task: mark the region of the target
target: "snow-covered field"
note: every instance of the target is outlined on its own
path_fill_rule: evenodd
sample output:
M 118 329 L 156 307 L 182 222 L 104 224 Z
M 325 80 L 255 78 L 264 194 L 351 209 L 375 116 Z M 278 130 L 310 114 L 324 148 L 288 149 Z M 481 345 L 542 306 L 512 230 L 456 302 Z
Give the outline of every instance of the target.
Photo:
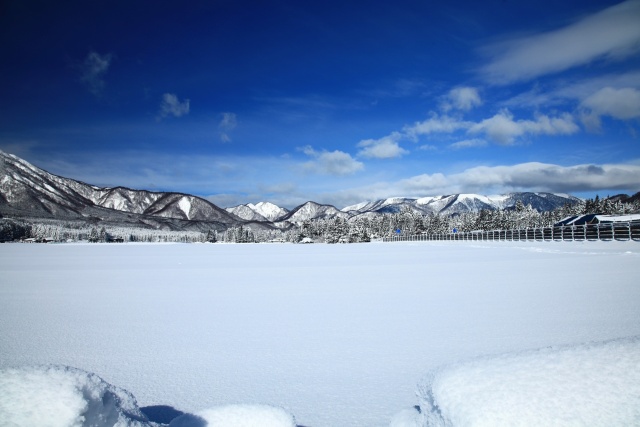
M 470 387 L 473 380 L 506 377 L 506 389 L 513 395 L 529 383 L 510 374 L 528 365 L 535 387 L 551 387 L 561 368 L 586 360 L 586 375 L 621 358 L 628 364 L 609 371 L 620 394 L 638 401 L 637 376 L 623 374 L 638 363 L 638 338 L 595 344 L 588 344 L 640 335 L 640 242 L 423 242 L 337 245 L 245 244 L 122 244 L 0 245 L 0 369 L 43 364 L 69 365 L 96 374 L 109 383 L 130 391 L 141 406 L 168 405 L 185 412 L 197 413 L 222 404 L 264 404 L 283 408 L 303 426 L 386 426 L 392 421 L 422 422 L 434 402 L 438 418 L 477 421 L 477 407 L 464 408 L 480 389 L 483 406 L 492 399 L 486 390 Z M 581 394 L 591 383 L 549 391 L 550 399 L 579 407 Z M 419 418 L 411 407 L 420 404 L 423 412 Z M 502 391 L 488 387 L 495 397 Z

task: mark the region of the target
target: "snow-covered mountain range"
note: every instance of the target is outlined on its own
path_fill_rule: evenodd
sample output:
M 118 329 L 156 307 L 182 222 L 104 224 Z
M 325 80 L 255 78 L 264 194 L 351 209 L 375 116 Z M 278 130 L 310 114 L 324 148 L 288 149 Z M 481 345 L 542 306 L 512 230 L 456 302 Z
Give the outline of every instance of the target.
M 229 226 L 244 222 L 242 219 L 201 198 L 187 194 L 128 189 L 123 187 L 103 188 L 48 173 L 15 156 L 0 151 L 0 214 L 8 216 L 67 219 L 84 219 L 147 225 L 156 228 L 181 229 L 205 229 L 210 228 L 223 229 Z
M 242 224 L 262 228 L 286 228 L 306 220 L 340 218 L 353 219 L 358 217 L 400 212 L 406 209 L 426 214 L 450 215 L 466 212 L 475 212 L 485 209 L 512 209 L 518 201 L 539 211 L 552 210 L 565 204 L 578 202 L 578 198 L 565 194 L 521 192 L 494 196 L 486 196 L 474 194 L 460 194 L 418 198 L 396 197 L 351 205 L 342 209 L 309 201 L 289 211 L 269 202 L 241 205 L 223 209 L 202 198 L 187 194 L 171 192 L 155 192 L 118 187 L 103 188 L 48 173 L 15 156 L 0 151 L 0 215 L 21 217 L 98 220 L 135 224 L 156 228 L 179 229 L 221 229 Z
M 488 196 L 473 194 L 458 194 L 419 198 L 392 198 L 373 201 L 345 207 L 342 211 L 354 215 L 362 214 L 371 212 L 376 213 L 395 213 L 407 209 L 427 214 L 433 213 L 448 215 L 457 214 L 465 212 L 477 212 L 483 209 L 492 210 L 513 208 L 519 200 L 526 206 L 530 204 L 533 209 L 540 211 L 549 211 L 568 203 L 577 203 L 580 199 L 570 195 L 539 192 L 518 192 L 501 195 Z

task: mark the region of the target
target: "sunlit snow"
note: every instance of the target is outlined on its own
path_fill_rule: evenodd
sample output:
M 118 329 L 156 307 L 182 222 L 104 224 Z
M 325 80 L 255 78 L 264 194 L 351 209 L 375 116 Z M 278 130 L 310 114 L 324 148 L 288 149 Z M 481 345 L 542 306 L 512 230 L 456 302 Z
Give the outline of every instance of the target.
M 140 411 L 133 396 L 127 392 L 107 383 L 94 374 L 63 366 L 9 368 L 0 370 L 0 425 L 10 427 L 105 427 L 109 426 L 128 427 L 144 427 L 149 425 L 146 418 Z
M 530 351 L 480 358 L 441 368 L 427 377 L 419 387 L 421 414 L 419 425 L 438 427 L 455 426 L 591 426 L 640 426 L 640 337 L 556 348 L 551 347 Z
M 193 415 L 211 408 L 232 405 L 269 405 L 293 415 L 300 426 L 386 426 L 422 420 L 428 409 L 422 392 L 433 385 L 426 378 L 443 378 L 432 373 L 461 372 L 467 377 L 491 380 L 474 361 L 484 360 L 495 375 L 547 347 L 587 349 L 583 345 L 640 335 L 639 243 L 635 242 L 420 242 L 337 245 L 249 244 L 75 244 L 46 245 L 0 244 L 0 368 L 53 364 L 71 366 L 96 374 L 108 382 L 134 394 L 140 406 L 167 405 Z M 470 382 L 461 381 L 459 389 L 444 381 L 451 396 L 465 396 Z M 552 372 L 544 362 L 532 372 L 544 382 Z M 575 389 L 550 393 L 549 399 L 569 396 Z M 523 393 L 516 378 L 508 386 L 513 394 Z M 590 353 L 577 351 L 576 356 L 588 361 Z M 622 393 L 633 392 L 621 381 Z M 580 403 L 580 395 L 568 400 Z M 626 349 L 636 354 L 638 346 Z M 412 408 L 420 404 L 422 413 Z
M 211 427 L 296 427 L 295 419 L 283 409 L 265 405 L 248 405 L 238 404 L 216 407 L 202 411 L 195 415 L 189 414 L 182 415 L 171 421 L 169 427 L 201 427 L 205 425 Z M 199 420 L 206 422 L 206 424 L 198 423 Z
M 179 207 L 184 213 L 188 220 L 190 218 L 191 202 L 188 196 L 183 196 L 179 201 L 178 203 Z

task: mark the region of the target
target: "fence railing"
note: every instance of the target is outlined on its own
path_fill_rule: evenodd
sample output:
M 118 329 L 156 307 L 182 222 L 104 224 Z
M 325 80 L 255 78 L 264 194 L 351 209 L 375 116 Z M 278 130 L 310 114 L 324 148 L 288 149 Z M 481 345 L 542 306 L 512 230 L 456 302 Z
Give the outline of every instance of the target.
M 438 233 L 429 233 L 401 235 L 383 238 L 383 242 L 408 241 L 435 241 L 439 240 L 472 241 L 581 241 L 612 240 L 633 240 L 640 241 L 640 222 L 621 222 L 565 226 L 534 228 L 502 230 Z

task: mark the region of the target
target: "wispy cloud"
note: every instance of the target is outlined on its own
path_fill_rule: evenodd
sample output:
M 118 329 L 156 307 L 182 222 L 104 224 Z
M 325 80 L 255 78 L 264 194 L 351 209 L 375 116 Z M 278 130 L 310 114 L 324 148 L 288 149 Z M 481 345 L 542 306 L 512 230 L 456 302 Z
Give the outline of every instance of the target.
M 218 125 L 218 129 L 220 130 L 220 140 L 225 143 L 231 142 L 230 132 L 237 127 L 237 117 L 235 113 L 228 112 L 224 112 L 220 121 Z
M 180 117 L 189 113 L 190 109 L 190 99 L 185 99 L 184 101 L 180 101 L 177 95 L 169 93 L 164 93 L 162 97 L 158 119 L 159 120 L 169 116 Z
M 415 140 L 421 135 L 426 135 L 434 133 L 451 133 L 470 128 L 474 122 L 464 121 L 459 118 L 446 115 L 440 115 L 433 113 L 428 119 L 420 122 L 416 122 L 412 125 L 406 126 L 403 129 L 403 133 L 409 138 Z
M 480 74 L 490 82 L 496 84 L 504 84 L 532 79 L 544 75 L 558 72 L 598 60 L 623 58 L 636 53 L 640 48 L 640 0 L 629 0 L 591 15 L 560 29 L 524 37 L 516 37 L 486 46 L 483 51 L 490 59 L 489 63 L 480 69 Z
M 475 139 L 467 139 L 450 144 L 449 147 L 453 149 L 460 149 L 476 147 L 483 147 L 487 145 L 487 141 L 483 139 L 473 138 Z
M 296 160 L 272 156 L 259 156 L 211 155 L 162 152 L 143 150 L 120 150 L 122 151 L 80 152 L 57 156 L 38 156 L 34 164 L 50 172 L 99 186 L 107 187 L 122 186 L 137 189 L 186 192 L 197 195 L 209 195 L 215 193 L 241 192 L 256 191 L 258 182 L 265 186 L 291 179 L 291 171 L 295 171 L 299 166 Z
M 91 51 L 84 60 L 80 67 L 81 74 L 80 78 L 81 80 L 92 94 L 96 96 L 100 96 L 105 88 L 105 82 L 104 78 L 111 64 L 113 57 L 111 53 L 102 55 L 94 51 Z
M 483 104 L 477 89 L 472 87 L 456 87 L 449 91 L 449 92 L 445 97 L 441 107 L 444 111 L 448 111 L 452 109 L 456 109 L 466 111 Z
M 631 88 L 640 89 L 640 71 L 631 71 L 620 73 L 609 73 L 595 77 L 577 80 L 558 79 L 551 84 L 544 86 L 536 85 L 530 90 L 519 94 L 501 103 L 505 107 L 509 108 L 513 107 L 520 108 L 526 107 L 537 108 L 544 106 L 551 107 L 567 104 L 574 108 L 576 102 L 581 102 L 590 96 L 602 89 L 608 87 L 615 89 Z
M 337 150 L 331 152 L 327 151 L 317 151 L 310 146 L 306 146 L 299 149 L 306 155 L 314 159 L 304 163 L 303 168 L 305 171 L 322 174 L 340 176 L 353 174 L 364 169 L 364 164 L 354 159 L 347 153 Z
M 399 141 L 403 136 L 398 132 L 391 133 L 392 134 L 376 140 L 372 139 L 362 140 L 357 146 L 362 149 L 358 152 L 358 156 L 369 158 L 385 159 L 392 158 L 396 158 L 409 153 L 408 151 L 399 146 Z

